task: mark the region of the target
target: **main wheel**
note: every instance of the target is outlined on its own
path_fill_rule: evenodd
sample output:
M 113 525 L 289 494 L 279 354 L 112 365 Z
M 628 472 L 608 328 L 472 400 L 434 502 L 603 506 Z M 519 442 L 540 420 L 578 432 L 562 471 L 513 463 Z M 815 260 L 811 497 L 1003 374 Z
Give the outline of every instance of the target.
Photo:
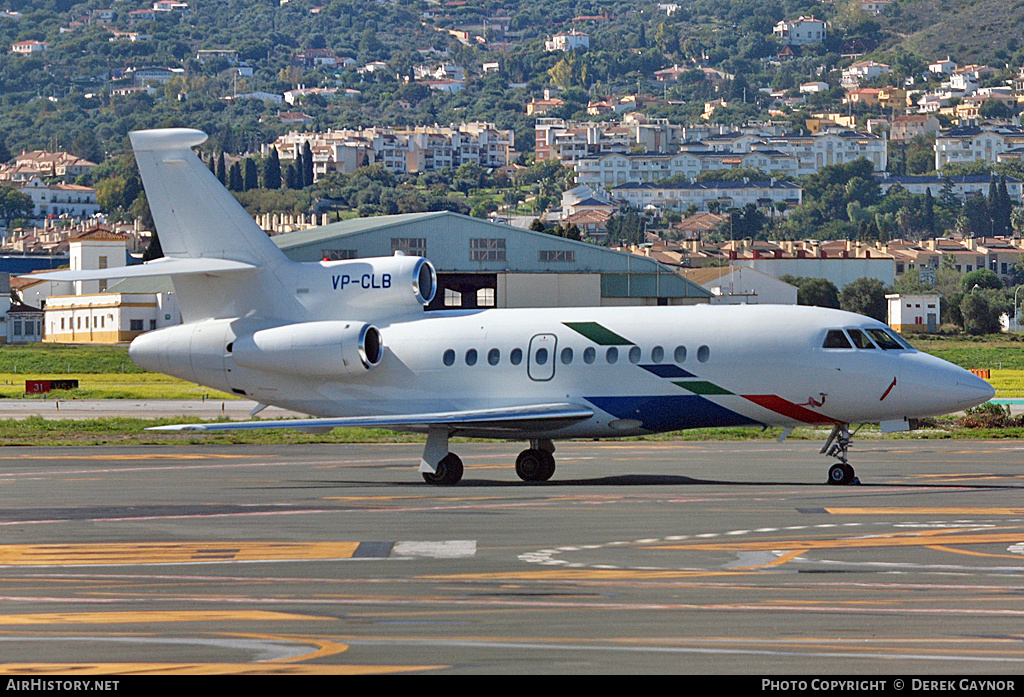
M 553 454 L 541 449 L 540 451 L 543 455 L 544 461 L 544 470 L 540 478 L 541 481 L 548 481 L 553 475 L 556 468 L 556 462 Z
M 461 480 L 464 470 L 463 464 L 460 458 L 453 453 L 448 453 L 438 464 L 435 473 L 423 472 L 423 478 L 427 483 L 438 486 L 452 486 L 456 484 Z
M 544 481 L 550 478 L 554 472 L 554 459 L 551 454 L 539 449 L 528 449 L 521 452 L 517 458 L 515 467 L 517 475 L 524 481 Z
M 829 484 L 838 485 L 847 485 L 852 483 L 855 477 L 855 473 L 853 467 L 846 463 L 836 463 L 829 469 L 828 478 Z

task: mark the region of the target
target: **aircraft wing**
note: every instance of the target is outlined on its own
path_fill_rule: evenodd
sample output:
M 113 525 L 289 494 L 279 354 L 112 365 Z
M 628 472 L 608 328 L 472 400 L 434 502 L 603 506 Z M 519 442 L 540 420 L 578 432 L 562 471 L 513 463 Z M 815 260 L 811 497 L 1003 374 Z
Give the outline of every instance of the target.
M 335 427 L 390 428 L 398 430 L 426 430 L 432 427 L 449 427 L 453 430 L 468 430 L 477 433 L 492 433 L 496 436 L 528 430 L 560 428 L 593 417 L 593 409 L 571 403 L 548 404 L 417 414 L 349 417 L 326 417 L 261 421 L 222 422 L 198 424 L 186 424 L 150 427 L 149 431 L 178 431 L 201 432 L 290 428 L 324 433 Z
M 164 257 L 144 264 L 93 270 L 62 270 L 31 274 L 31 278 L 58 281 L 78 281 L 155 276 L 169 276 L 195 274 L 219 274 L 253 270 L 260 268 L 252 264 L 231 260 L 205 257 L 197 258 L 180 258 Z

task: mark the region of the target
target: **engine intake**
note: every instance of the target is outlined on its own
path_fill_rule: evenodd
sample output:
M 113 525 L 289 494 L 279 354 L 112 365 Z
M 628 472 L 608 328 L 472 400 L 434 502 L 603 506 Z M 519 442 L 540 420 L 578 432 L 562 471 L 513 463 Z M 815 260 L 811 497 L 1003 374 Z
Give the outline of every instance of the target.
M 233 342 L 232 355 L 235 363 L 244 367 L 278 373 L 318 377 L 334 377 L 363 374 L 379 364 L 383 356 L 384 347 L 379 330 L 369 323 L 336 320 L 300 323 L 259 330 L 250 335 L 239 337 Z

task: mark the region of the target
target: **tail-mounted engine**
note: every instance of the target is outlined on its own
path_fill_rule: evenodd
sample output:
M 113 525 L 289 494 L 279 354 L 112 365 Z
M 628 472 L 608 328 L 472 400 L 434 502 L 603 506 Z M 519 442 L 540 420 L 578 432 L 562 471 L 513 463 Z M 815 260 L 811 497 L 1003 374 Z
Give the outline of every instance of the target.
M 344 306 L 346 314 L 377 314 L 379 310 L 395 311 L 419 309 L 431 302 L 437 289 L 436 273 L 430 262 L 421 257 L 399 255 L 391 257 L 381 257 L 320 263 L 321 273 L 325 275 L 332 306 Z

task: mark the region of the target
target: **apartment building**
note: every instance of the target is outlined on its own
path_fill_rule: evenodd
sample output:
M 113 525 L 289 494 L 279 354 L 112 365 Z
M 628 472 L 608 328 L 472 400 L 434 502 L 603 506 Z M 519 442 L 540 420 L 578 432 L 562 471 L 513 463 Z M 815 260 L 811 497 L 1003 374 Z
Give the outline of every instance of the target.
M 752 204 L 759 208 L 773 210 L 782 202 L 790 209 L 802 204 L 802 189 L 796 184 L 774 180 L 764 181 L 746 181 L 690 182 L 668 185 L 653 183 L 629 183 L 611 188 L 611 195 L 638 209 L 654 206 L 660 209 L 682 212 L 694 205 L 699 213 L 710 211 L 709 204 L 714 204 L 722 211 Z
M 472 163 L 488 168 L 505 166 L 514 159 L 514 131 L 498 129 L 492 123 L 474 122 L 453 126 L 420 126 L 410 129 L 375 127 L 359 130 L 330 130 L 325 133 L 290 132 L 264 148 L 276 147 L 282 160 L 293 160 L 308 141 L 314 156 L 314 177 L 318 178 L 329 172 L 351 172 L 359 167 L 380 163 L 389 171 L 396 173 L 414 173 L 437 170 Z
M 993 164 L 999 161 L 999 156 L 1016 148 L 1024 146 L 1024 130 L 1019 126 L 965 126 L 942 132 L 937 136 L 935 146 L 935 168 L 940 171 L 945 164 L 974 162 L 979 160 Z
M 549 148 L 550 153 L 573 158 L 562 161 L 573 166 L 577 175 L 577 183 L 595 187 L 617 186 L 630 182 L 654 182 L 676 176 L 695 177 L 700 173 L 742 167 L 757 168 L 770 175 L 800 176 L 816 172 L 825 166 L 847 164 L 864 156 L 876 171 L 884 171 L 887 165 L 886 139 L 870 134 L 841 130 L 808 135 L 758 135 L 739 132 L 707 136 L 704 140 L 684 142 L 679 152 L 633 153 L 628 135 L 619 132 L 593 133 L 597 128 L 589 128 L 585 140 L 580 136 L 575 141 L 561 140 L 556 136 Z M 603 147 L 597 155 L 584 156 Z M 611 136 L 619 136 L 618 142 Z

